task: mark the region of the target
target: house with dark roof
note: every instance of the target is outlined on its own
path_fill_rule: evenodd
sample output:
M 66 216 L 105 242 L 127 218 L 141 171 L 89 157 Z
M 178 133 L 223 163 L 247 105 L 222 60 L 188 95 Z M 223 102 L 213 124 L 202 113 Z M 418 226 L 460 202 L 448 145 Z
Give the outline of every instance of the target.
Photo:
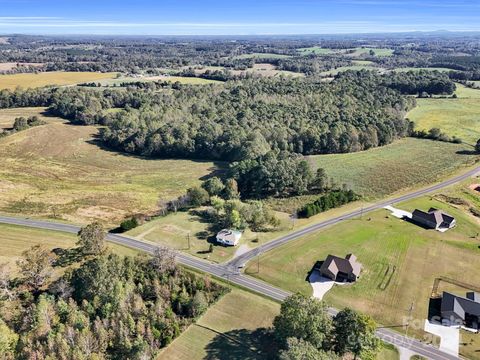
M 453 228 L 456 224 L 455 218 L 439 209 L 431 208 L 426 212 L 416 209 L 412 214 L 412 221 L 416 223 L 420 224 L 428 228 L 437 230 L 448 229 Z
M 360 275 L 361 270 L 362 266 L 357 260 L 356 256 L 352 254 L 348 254 L 345 258 L 341 258 L 337 256 L 332 255 L 328 255 L 325 260 L 317 270 L 319 271 L 321 275 L 325 277 L 335 281 L 342 282 L 346 281 L 353 282 L 357 280 Z
M 479 330 L 480 318 L 480 293 L 468 292 L 465 297 L 458 296 L 447 292 L 443 292 L 441 304 L 441 316 L 443 321 L 451 325 L 464 325 L 470 328 Z

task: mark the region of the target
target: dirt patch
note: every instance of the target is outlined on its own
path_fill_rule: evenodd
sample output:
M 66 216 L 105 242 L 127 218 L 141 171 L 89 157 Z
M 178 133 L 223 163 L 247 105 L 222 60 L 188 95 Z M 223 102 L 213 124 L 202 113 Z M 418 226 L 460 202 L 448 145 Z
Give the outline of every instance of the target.
M 469 189 L 477 192 L 480 192 L 480 184 L 471 184 L 469 187 Z
M 159 228 L 163 231 L 172 234 L 187 234 L 188 232 L 188 231 L 175 225 L 167 224 Z

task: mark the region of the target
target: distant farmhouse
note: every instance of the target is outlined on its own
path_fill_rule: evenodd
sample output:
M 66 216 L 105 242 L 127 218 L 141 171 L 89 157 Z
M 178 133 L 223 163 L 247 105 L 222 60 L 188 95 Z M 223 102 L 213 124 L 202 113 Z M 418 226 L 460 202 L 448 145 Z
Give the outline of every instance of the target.
M 236 246 L 240 240 L 241 236 L 242 236 L 242 232 L 234 230 L 226 229 L 224 229 L 219 232 L 218 233 L 216 237 L 217 242 L 224 245 L 232 246 Z
M 318 270 L 322 276 L 338 282 L 342 282 L 346 281 L 353 282 L 359 278 L 362 266 L 357 260 L 356 256 L 352 254 L 348 254 L 345 258 L 341 258 L 333 255 L 328 255 L 326 259 L 322 264 Z
M 447 292 L 443 292 L 441 304 L 441 313 L 442 319 L 447 321 L 452 325 L 463 325 L 473 329 L 479 330 L 480 326 L 480 293 L 470 292 L 466 293 L 466 298 L 454 295 Z
M 433 208 L 431 208 L 426 212 L 416 209 L 412 214 L 412 221 L 419 224 L 431 229 L 442 230 L 453 228 L 456 224 L 455 218 L 448 214 L 440 210 Z

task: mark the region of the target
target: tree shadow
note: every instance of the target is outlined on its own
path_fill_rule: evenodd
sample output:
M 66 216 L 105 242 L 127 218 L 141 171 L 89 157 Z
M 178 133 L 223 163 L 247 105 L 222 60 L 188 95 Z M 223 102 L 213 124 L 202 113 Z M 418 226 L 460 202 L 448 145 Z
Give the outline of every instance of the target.
M 53 264 L 54 267 L 66 267 L 78 262 L 84 258 L 80 247 L 68 249 L 56 248 L 51 251 L 57 256 Z
M 237 329 L 223 333 L 204 327 L 205 328 L 216 333 L 215 337 L 205 348 L 207 355 L 203 358 L 206 360 L 228 359 L 229 360 L 246 360 L 269 359 L 275 359 L 278 352 L 278 348 L 275 342 L 271 329 L 259 328 L 255 330 L 241 329 Z
M 456 151 L 456 154 L 461 155 L 478 155 L 479 153 L 477 151 L 473 150 L 460 150 Z

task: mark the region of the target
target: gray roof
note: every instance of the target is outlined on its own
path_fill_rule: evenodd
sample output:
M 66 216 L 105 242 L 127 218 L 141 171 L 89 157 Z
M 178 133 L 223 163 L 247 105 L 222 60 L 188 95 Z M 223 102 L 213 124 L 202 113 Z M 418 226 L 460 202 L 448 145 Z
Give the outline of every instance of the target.
M 443 223 L 450 224 L 456 219 L 450 215 L 440 210 L 434 208 L 430 208 L 427 213 L 421 210 L 415 209 L 412 215 L 413 219 L 420 219 L 428 222 L 437 224 L 437 227 Z
M 356 261 L 356 257 L 352 254 L 348 254 L 345 258 L 341 258 L 337 256 L 333 255 L 328 255 L 326 259 L 320 267 L 320 271 L 329 271 L 336 276 L 339 272 L 347 274 L 352 274 L 358 277 L 360 273 L 361 269 L 361 264 Z
M 441 307 L 441 312 L 453 312 L 461 318 L 465 320 L 465 314 L 469 314 L 475 316 L 480 317 L 480 302 L 475 301 L 469 298 L 464 298 L 447 292 L 443 292 Z M 471 295 L 467 292 L 467 296 Z

